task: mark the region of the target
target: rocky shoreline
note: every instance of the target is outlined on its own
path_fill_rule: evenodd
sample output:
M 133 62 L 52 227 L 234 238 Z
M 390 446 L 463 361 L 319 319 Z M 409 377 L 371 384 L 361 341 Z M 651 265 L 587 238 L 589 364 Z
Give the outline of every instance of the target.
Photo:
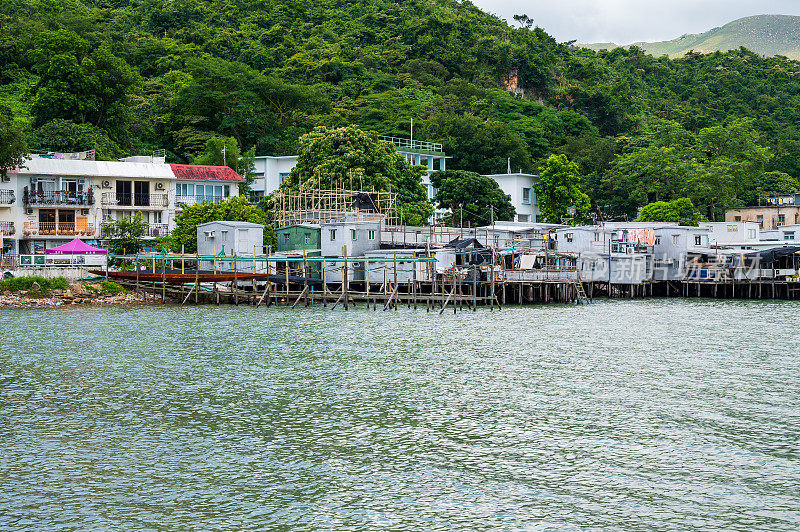
M 63 290 L 53 289 L 43 291 L 38 286 L 34 286 L 29 290 L 25 290 L 12 292 L 7 290 L 0 293 L 0 308 L 48 308 L 82 306 L 122 306 L 148 304 L 160 302 L 160 298 L 155 295 L 142 292 L 138 294 L 123 291 L 116 293 L 110 292 L 100 284 L 84 283 L 76 283 Z

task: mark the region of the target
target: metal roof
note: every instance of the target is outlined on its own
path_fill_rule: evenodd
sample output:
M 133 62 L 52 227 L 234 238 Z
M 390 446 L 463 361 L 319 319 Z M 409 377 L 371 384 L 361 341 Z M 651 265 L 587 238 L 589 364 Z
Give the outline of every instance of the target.
M 137 162 L 107 161 L 73 160 L 35 157 L 27 160 L 22 167 L 10 171 L 21 175 L 44 175 L 86 177 L 138 178 L 175 179 L 174 173 L 168 164 L 164 164 Z

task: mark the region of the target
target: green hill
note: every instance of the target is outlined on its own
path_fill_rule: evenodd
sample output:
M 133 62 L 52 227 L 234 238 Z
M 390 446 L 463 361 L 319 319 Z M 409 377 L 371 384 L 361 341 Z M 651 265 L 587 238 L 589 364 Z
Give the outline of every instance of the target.
M 740 19 L 701 34 L 686 34 L 673 40 L 657 42 L 637 42 L 632 44 L 655 56 L 667 55 L 671 57 L 680 57 L 691 51 L 707 53 L 717 51 L 725 51 L 737 49 L 742 46 L 761 55 L 769 57 L 777 55 L 782 55 L 794 59 L 800 59 L 800 16 L 776 15 L 759 15 Z M 618 47 L 615 43 L 595 43 L 582 46 L 596 50 Z

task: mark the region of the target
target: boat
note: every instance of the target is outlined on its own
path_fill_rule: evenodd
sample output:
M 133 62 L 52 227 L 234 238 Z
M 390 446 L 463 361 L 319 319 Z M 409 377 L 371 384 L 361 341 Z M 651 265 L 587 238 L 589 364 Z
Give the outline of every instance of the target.
M 248 273 L 244 272 L 238 273 L 231 272 L 195 271 L 166 270 L 162 272 L 158 271 L 139 271 L 137 276 L 137 271 L 89 270 L 93 275 L 106 276 L 110 279 L 115 279 L 146 282 L 159 282 L 163 280 L 167 283 L 178 284 L 200 282 L 224 282 L 260 280 L 268 280 L 271 276 L 266 273 Z

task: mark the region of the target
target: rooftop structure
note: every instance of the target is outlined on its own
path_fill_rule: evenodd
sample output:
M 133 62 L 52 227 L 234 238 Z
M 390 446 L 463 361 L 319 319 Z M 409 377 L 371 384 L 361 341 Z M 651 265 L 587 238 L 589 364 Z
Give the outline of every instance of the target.
M 279 192 L 276 199 L 275 226 L 280 227 L 299 224 L 318 224 L 339 221 L 376 221 L 391 224 L 398 224 L 397 194 L 389 192 L 370 192 L 342 189 L 335 190 L 316 190 L 300 192 Z

